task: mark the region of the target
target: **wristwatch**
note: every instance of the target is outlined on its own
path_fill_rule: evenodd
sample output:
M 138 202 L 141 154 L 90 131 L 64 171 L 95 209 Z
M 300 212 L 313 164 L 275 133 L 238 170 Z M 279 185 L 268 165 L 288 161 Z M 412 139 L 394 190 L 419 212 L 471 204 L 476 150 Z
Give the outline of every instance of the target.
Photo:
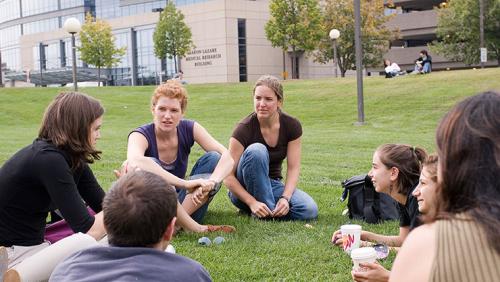
M 290 203 L 290 198 L 287 197 L 283 195 L 281 196 L 280 197 L 281 200 L 282 198 L 286 200 L 288 203 L 289 205 Z

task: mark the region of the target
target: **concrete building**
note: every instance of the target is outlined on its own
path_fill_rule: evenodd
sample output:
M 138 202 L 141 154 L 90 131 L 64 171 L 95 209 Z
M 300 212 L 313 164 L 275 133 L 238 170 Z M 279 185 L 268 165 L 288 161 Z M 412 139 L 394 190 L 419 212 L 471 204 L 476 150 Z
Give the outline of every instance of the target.
M 413 70 L 415 58 L 417 59 L 421 50 L 427 50 L 432 57 L 433 64 L 432 65 L 433 70 L 441 70 L 449 68 L 451 69 L 471 67 L 459 62 L 453 62 L 430 51 L 427 44 L 437 39 L 436 34 L 436 30 L 438 22 L 436 8 L 447 0 L 392 0 L 393 5 L 386 5 L 386 14 L 395 14 L 395 17 L 388 22 L 388 27 L 392 29 L 399 29 L 401 39 L 391 42 L 391 47 L 385 57 L 392 61 L 397 63 L 402 69 Z M 369 68 L 368 71 L 379 71 L 384 70 L 381 68 Z M 496 65 L 495 61 L 490 61 L 485 65 Z
M 153 33 L 160 14 L 151 11 L 165 6 L 166 1 L 132 0 L 0 0 L 0 50 L 10 78 L 40 84 L 62 84 L 71 82 L 70 72 L 72 63 L 70 37 L 61 27 L 68 17 L 76 17 L 83 23 L 84 14 L 88 12 L 99 18 L 107 21 L 112 27 L 118 47 L 127 46 L 127 53 L 120 64 L 108 72 L 109 83 L 113 85 L 137 85 L 156 84 L 175 74 L 172 60 L 160 60 L 154 56 L 153 45 Z M 186 23 L 190 26 L 196 48 L 179 62 L 186 81 L 194 83 L 255 81 L 261 74 L 271 74 L 281 77 L 284 62 L 289 73 L 291 63 L 288 53 L 284 57 L 281 50 L 272 47 L 265 35 L 264 27 L 269 18 L 269 0 L 175 0 L 175 4 L 184 13 Z M 298 59 L 301 78 L 314 78 L 334 75 L 332 64 L 318 64 L 303 54 Z M 80 61 L 77 53 L 78 80 L 96 80 L 95 71 Z

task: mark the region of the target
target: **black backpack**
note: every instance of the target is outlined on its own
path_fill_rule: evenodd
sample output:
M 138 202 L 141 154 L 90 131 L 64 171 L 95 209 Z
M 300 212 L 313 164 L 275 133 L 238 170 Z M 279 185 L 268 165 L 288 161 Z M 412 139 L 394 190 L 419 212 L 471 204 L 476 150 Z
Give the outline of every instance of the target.
M 394 220 L 399 219 L 399 211 L 397 202 L 387 194 L 376 192 L 369 176 L 365 174 L 363 175 L 357 175 L 343 181 L 341 186 L 345 189 L 342 194 L 341 201 L 345 201 L 348 197 L 348 204 L 347 202 L 349 217 L 351 219 L 365 220 L 368 223 L 378 223 L 384 220 Z

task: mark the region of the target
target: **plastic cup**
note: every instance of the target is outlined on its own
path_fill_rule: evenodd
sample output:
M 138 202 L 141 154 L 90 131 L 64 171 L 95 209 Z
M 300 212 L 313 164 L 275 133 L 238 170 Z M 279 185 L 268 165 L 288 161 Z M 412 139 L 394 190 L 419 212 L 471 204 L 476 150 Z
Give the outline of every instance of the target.
M 359 248 L 352 250 L 351 255 L 351 256 L 353 263 L 353 271 L 360 272 L 365 272 L 369 269 L 363 268 L 365 267 L 360 267 L 359 263 L 373 263 L 376 261 L 377 255 L 375 249 L 371 247 L 362 247 L 364 248 Z
M 352 250 L 359 248 L 360 244 L 360 236 L 362 228 L 360 225 L 342 225 L 340 229 L 341 229 L 342 239 L 343 245 L 343 249 L 346 253 L 350 254 Z

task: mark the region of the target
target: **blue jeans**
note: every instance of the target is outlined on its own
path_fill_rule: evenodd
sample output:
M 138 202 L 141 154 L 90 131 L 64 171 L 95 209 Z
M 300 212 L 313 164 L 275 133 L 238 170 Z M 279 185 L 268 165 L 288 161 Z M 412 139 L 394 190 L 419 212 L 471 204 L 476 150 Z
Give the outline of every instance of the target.
M 215 169 L 219 161 L 221 156 L 218 152 L 212 151 L 206 153 L 201 157 L 197 161 L 193 167 L 190 175 L 189 179 L 205 178 L 209 178 Z M 202 223 L 203 218 L 207 212 L 210 201 L 207 201 L 194 212 L 190 215 L 197 223 Z M 182 189 L 176 188 L 177 193 L 179 202 L 182 203 L 187 195 L 187 189 Z M 158 162 L 157 160 L 154 161 Z
M 431 71 L 431 64 L 427 62 L 427 63 L 424 64 L 423 67 L 422 71 L 425 73 L 430 73 Z
M 277 203 L 284 191 L 285 185 L 278 179 L 271 179 L 269 176 L 269 154 L 266 147 L 262 144 L 258 143 L 254 143 L 246 148 L 242 155 L 238 164 L 236 175 L 238 180 L 246 190 L 250 194 L 258 201 L 267 205 L 270 210 L 274 210 Z M 290 209 L 288 214 L 280 219 L 287 220 L 304 220 L 315 219 L 318 214 L 318 207 L 314 200 L 306 193 L 296 188 L 290 200 Z M 251 213 L 250 208 L 230 192 L 228 194 L 232 203 L 244 212 Z

